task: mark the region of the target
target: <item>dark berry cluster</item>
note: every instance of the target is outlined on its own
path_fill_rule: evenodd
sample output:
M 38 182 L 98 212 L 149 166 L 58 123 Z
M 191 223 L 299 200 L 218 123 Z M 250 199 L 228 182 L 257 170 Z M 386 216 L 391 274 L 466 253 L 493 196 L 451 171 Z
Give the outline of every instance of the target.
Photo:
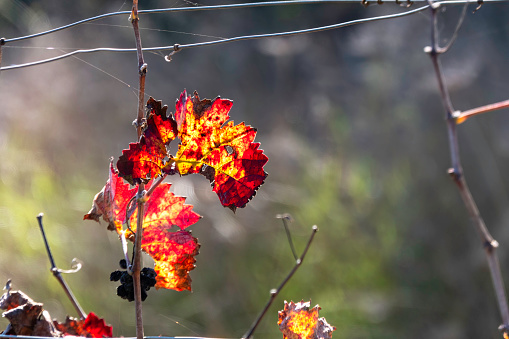
M 110 281 L 120 281 L 121 285 L 117 287 L 117 295 L 120 297 L 129 301 L 134 301 L 134 290 L 133 279 L 131 275 L 126 271 L 116 270 L 110 274 Z M 147 291 L 156 284 L 156 275 L 155 270 L 151 268 L 146 267 L 141 270 L 140 276 L 141 288 L 141 298 L 143 302 L 147 297 Z M 124 269 L 128 268 L 127 267 L 126 262 L 123 258 L 120 262 L 120 267 Z

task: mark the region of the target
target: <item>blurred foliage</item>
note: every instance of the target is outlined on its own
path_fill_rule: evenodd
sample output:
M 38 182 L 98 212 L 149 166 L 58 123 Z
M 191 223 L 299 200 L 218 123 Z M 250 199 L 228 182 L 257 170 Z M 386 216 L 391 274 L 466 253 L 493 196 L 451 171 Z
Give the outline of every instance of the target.
M 171 106 L 184 87 L 210 99 L 218 95 L 233 99 L 232 119 L 258 127 L 258 140 L 269 157 L 267 181 L 250 204 L 235 214 L 222 208 L 203 177 L 171 177 L 175 194 L 185 195 L 204 218 L 192 230 L 202 245 L 193 275 L 193 293 L 153 290 L 144 304 L 145 334 L 240 337 L 260 312 L 270 293 L 292 268 L 293 260 L 281 221 L 273 216 L 288 211 L 296 221 L 290 225 L 298 251 L 302 250 L 315 223 L 320 230 L 301 268 L 281 293 L 257 333 L 258 338 L 281 338 L 276 321 L 284 300 L 310 300 L 323 308 L 320 314 L 337 327 L 334 338 L 498 338 L 499 316 L 481 244 L 447 172 L 449 161 L 443 111 L 430 61 L 422 51 L 429 42 L 429 15 L 425 12 L 408 17 L 297 37 L 242 42 L 181 51 L 167 64 L 160 53 L 146 53 L 148 72 L 146 93 Z M 136 137 L 131 121 L 135 118 L 137 75 L 135 54 L 100 54 L 83 55 L 50 64 L 0 73 L 0 282 L 12 278 L 14 287 L 29 294 L 59 319 L 74 311 L 51 274 L 35 216 L 44 211 L 44 223 L 58 266 L 66 269 L 74 256 L 85 262 L 82 271 L 65 277 L 87 313 L 93 311 L 113 325 L 115 336 L 134 336 L 134 307 L 115 295 L 116 284 L 107 281 L 122 255 L 117 237 L 103 226 L 81 221 L 97 191 L 106 183 L 110 155 L 117 157 Z M 173 45 L 241 35 L 300 29 L 400 11 L 394 4 L 364 8 L 360 4 L 310 5 L 141 16 L 143 46 Z M 486 4 L 474 14 L 472 4 L 455 45 L 442 59 L 455 108 L 461 110 L 507 99 L 508 3 Z M 508 281 L 508 183 L 503 174 L 509 170 L 509 116 L 501 111 L 469 120 L 459 128 L 463 164 L 474 195 L 490 230 L 501 245 L 499 252 L 504 280 Z M 40 38 L 3 46 L 3 66 L 57 55 L 68 48 L 134 47 L 133 32 L 126 17 L 113 17 Z M 0 0 L 0 35 L 8 38 L 29 34 L 102 13 L 129 9 L 128 1 L 75 1 L 71 7 L 64 1 Z M 462 8 L 457 6 L 442 9 L 439 26 L 443 44 L 449 39 Z M 142 9 L 192 5 L 186 1 L 140 1 Z

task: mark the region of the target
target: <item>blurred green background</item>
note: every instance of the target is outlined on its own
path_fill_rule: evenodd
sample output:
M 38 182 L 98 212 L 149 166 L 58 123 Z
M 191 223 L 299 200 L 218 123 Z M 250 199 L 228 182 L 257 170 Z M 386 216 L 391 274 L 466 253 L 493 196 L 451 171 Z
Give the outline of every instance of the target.
M 320 229 L 303 265 L 278 297 L 257 332 L 256 338 L 282 338 L 275 321 L 284 300 L 309 300 L 322 306 L 321 315 L 337 328 L 333 338 L 498 338 L 499 315 L 482 246 L 456 189 L 446 173 L 450 164 L 443 111 L 431 63 L 423 51 L 430 37 L 430 15 L 426 11 L 413 16 L 291 38 L 247 41 L 180 51 L 168 64 L 161 53 L 145 53 L 148 69 L 146 93 L 172 106 L 182 90 L 197 90 L 201 97 L 234 99 L 231 119 L 258 127 L 257 139 L 270 159 L 266 167 L 269 177 L 249 206 L 234 213 L 223 208 L 202 176 L 170 177 L 175 194 L 184 195 L 204 218 L 191 228 L 202 245 L 193 276 L 193 292 L 151 291 L 144 305 L 145 335 L 241 337 L 267 302 L 270 289 L 276 287 L 292 268 L 293 260 L 281 221 L 274 215 L 289 212 L 295 220 L 290 226 L 298 252 L 302 251 L 315 223 Z M 74 256 L 83 261 L 84 268 L 66 279 L 85 310 L 95 312 L 113 326 L 115 336 L 134 336 L 134 305 L 115 296 L 116 284 L 107 280 L 122 256 L 119 239 L 103 225 L 81 220 L 107 179 L 109 158 L 118 156 L 136 136 L 131 124 L 136 114 L 137 60 L 135 54 L 96 53 L 0 74 L 0 285 L 11 277 L 15 289 L 22 289 L 60 320 L 75 313 L 49 270 L 49 264 L 35 216 L 44 211 L 46 231 L 58 265 L 66 269 Z M 402 11 L 402 7 L 388 3 L 363 7 L 359 3 L 288 6 L 141 16 L 143 47 L 191 43 L 225 37 L 300 29 Z M 460 111 L 508 98 L 509 3 L 486 4 L 474 14 L 471 4 L 455 45 L 442 59 L 454 106 Z M 458 128 L 465 174 L 487 225 L 501 245 L 498 252 L 505 281 L 509 281 L 508 181 L 504 178 L 509 169 L 509 114 L 500 111 L 469 120 Z M 134 47 L 133 32 L 126 15 L 99 21 L 43 37 L 3 46 L 2 66 L 50 57 L 75 48 Z M 0 0 L 0 36 L 10 38 L 34 33 L 102 13 L 130 9 L 129 0 L 47 1 Z M 461 6 L 442 8 L 439 23 L 442 44 L 446 44 L 460 15 Z M 141 9 L 188 6 L 193 4 L 180 0 L 140 1 Z M 197 5 L 216 4 L 220 2 L 206 1 Z M 8 323 L 0 318 L 1 329 Z

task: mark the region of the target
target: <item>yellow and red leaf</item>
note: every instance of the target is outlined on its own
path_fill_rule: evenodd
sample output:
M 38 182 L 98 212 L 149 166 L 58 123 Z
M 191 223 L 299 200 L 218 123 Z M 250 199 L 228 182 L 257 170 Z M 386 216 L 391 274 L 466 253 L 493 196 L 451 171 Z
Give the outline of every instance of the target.
M 164 163 L 164 159 L 168 156 L 166 147 L 176 137 L 177 127 L 176 122 L 172 116 L 166 114 L 167 106 L 162 106 L 161 101 L 156 101 L 151 96 L 147 102 L 148 111 L 146 124 L 139 142 L 130 144 L 129 149 L 123 150 L 121 155 L 117 163 L 117 167 L 119 171 L 119 175 L 131 184 L 135 184 L 148 181 L 161 173 Z
M 321 308 L 317 305 L 310 310 L 310 302 L 306 302 L 302 301 L 297 303 L 285 301 L 283 310 L 278 312 L 278 325 L 285 339 L 328 339 L 332 338 L 332 333 L 336 328 L 328 324 L 324 317 L 320 318 L 319 319 L 318 314 Z
M 198 221 L 202 217 L 192 210 L 192 205 L 185 204 L 185 198 L 176 196 L 170 191 L 171 183 L 162 183 L 154 189 L 145 205 L 145 212 L 143 220 L 143 231 L 142 249 L 155 260 L 156 282 L 156 288 L 167 288 L 179 291 L 186 290 L 191 290 L 191 280 L 189 273 L 194 267 L 195 260 L 194 256 L 198 254 L 199 246 L 197 239 L 184 229 Z M 101 216 L 109 223 L 108 229 L 114 230 L 120 235 L 134 241 L 134 232 L 136 232 L 137 209 L 128 209 L 128 204 L 136 195 L 136 189 L 128 189 L 129 185 L 124 184 L 112 166 L 110 166 L 110 177 L 102 191 L 97 195 L 92 209 L 84 218 L 98 221 Z M 131 228 L 123 232 L 122 224 L 127 220 Z M 180 231 L 174 232 L 170 230 L 175 226 L 179 227 Z M 148 182 L 147 187 L 152 183 Z
M 199 173 L 204 175 L 209 179 L 223 206 L 228 207 L 233 210 L 239 207 L 244 207 L 255 194 L 257 190 L 263 183 L 268 174 L 262 169 L 268 159 L 259 148 L 259 143 L 253 143 L 256 133 L 256 129 L 243 123 L 236 125 L 231 121 L 227 122 L 229 118 L 229 112 L 233 104 L 231 100 L 218 98 L 211 100 L 207 99 L 201 100 L 196 92 L 191 96 L 187 96 L 185 90 L 181 95 L 176 105 L 175 119 L 181 144 L 176 155 L 173 160 L 180 175 L 186 175 L 192 173 Z
M 108 224 L 108 229 L 112 231 L 115 230 L 119 233 L 122 228 L 122 225 L 126 218 L 126 212 L 127 205 L 136 193 L 136 188 L 130 189 L 128 184 L 125 184 L 119 176 L 112 163 L 110 163 L 109 178 L 102 190 L 94 197 L 92 209 L 84 216 L 83 220 L 94 220 L 98 222 L 101 216 Z

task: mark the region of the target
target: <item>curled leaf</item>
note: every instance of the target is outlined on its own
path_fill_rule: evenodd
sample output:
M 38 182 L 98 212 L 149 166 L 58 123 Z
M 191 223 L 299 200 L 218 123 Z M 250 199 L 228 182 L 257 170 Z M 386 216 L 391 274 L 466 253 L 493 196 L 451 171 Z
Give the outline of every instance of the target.
M 109 178 L 101 191 L 94 197 L 92 209 L 84 216 L 83 220 L 93 220 L 99 222 L 101 216 L 108 224 L 108 230 L 119 232 L 122 228 L 122 225 L 126 218 L 126 209 L 129 202 L 136 194 L 136 188 L 130 189 L 128 184 L 125 184 L 120 177 L 119 179 L 118 173 L 114 168 L 112 163 L 110 163 L 109 174 Z

